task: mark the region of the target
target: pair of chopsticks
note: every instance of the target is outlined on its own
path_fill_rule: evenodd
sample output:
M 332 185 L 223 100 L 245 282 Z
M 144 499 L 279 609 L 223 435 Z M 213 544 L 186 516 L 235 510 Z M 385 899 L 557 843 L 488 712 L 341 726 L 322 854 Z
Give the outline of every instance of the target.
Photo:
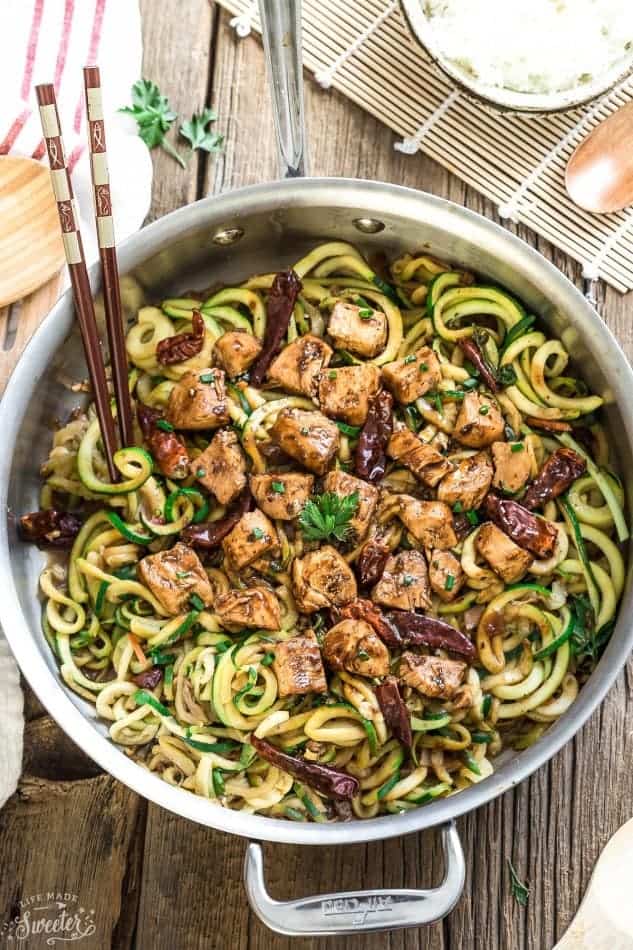
M 57 204 L 63 242 L 86 359 L 93 391 L 109 475 L 114 482 L 119 476 L 114 460 L 117 442 L 95 312 L 70 176 L 67 165 L 54 85 L 41 83 L 36 89 L 42 127 L 49 161 L 53 191 Z M 128 384 L 128 373 L 111 200 L 99 68 L 93 66 L 84 68 L 84 83 L 89 135 L 90 158 L 99 252 L 102 268 L 106 325 L 121 447 L 132 445 L 134 440 L 131 402 Z

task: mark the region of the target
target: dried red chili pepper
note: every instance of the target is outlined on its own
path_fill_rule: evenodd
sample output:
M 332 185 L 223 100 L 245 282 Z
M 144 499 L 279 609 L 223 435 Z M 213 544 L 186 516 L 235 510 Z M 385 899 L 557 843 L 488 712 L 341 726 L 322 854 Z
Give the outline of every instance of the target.
M 356 599 L 356 600 L 340 608 L 336 612 L 335 623 L 340 619 L 351 619 L 362 620 L 368 623 L 384 643 L 392 649 L 398 649 L 404 644 L 398 632 L 376 605 L 371 601 L 364 599 Z
M 188 474 L 189 458 L 185 444 L 181 437 L 172 431 L 162 429 L 157 425 L 163 418 L 162 412 L 140 403 L 137 406 L 137 416 L 144 439 L 161 473 L 170 478 L 183 478 Z
M 520 504 L 508 499 L 503 499 L 491 492 L 485 500 L 484 507 L 485 514 L 518 545 L 540 558 L 548 558 L 553 555 L 556 545 L 558 534 L 557 529 L 543 518 L 539 518 Z
M 386 616 L 398 631 L 405 645 L 422 645 L 437 649 L 443 649 L 462 656 L 471 662 L 476 658 L 475 646 L 465 634 L 441 620 L 406 611 L 394 611 Z
M 359 437 L 355 459 L 355 473 L 360 477 L 372 483 L 379 481 L 384 475 L 387 463 L 386 448 L 393 431 L 393 397 L 387 390 L 380 390 L 370 403 L 367 418 Z
M 350 801 L 360 793 L 360 785 L 356 778 L 336 769 L 313 762 L 291 756 L 264 740 L 252 735 L 249 741 L 260 756 L 283 771 L 302 781 L 315 790 L 329 798 Z
M 376 584 L 382 576 L 387 561 L 390 554 L 390 549 L 385 543 L 374 539 L 370 539 L 363 544 L 359 554 L 356 563 L 360 584 L 364 586 L 372 586 Z
M 524 507 L 530 509 L 541 506 L 548 501 L 556 498 L 565 492 L 574 481 L 586 472 L 586 461 L 572 449 L 564 448 L 559 448 L 549 457 L 528 489 L 522 500 Z
M 202 350 L 205 334 L 205 323 L 200 311 L 194 310 L 192 317 L 192 330 L 180 333 L 160 341 L 156 347 L 156 353 L 157 361 L 164 365 L 170 365 L 182 362 L 195 356 Z
M 255 386 L 260 386 L 272 361 L 277 354 L 288 328 L 290 319 L 298 296 L 302 287 L 300 279 L 293 270 L 289 270 L 276 274 L 267 301 L 267 316 L 265 333 L 261 351 L 250 372 L 250 383 Z
M 82 525 L 82 519 L 77 515 L 51 508 L 30 513 L 22 516 L 19 521 L 18 533 L 22 541 L 38 544 L 39 547 L 70 548 Z
M 223 518 L 216 521 L 190 525 L 184 528 L 180 535 L 180 539 L 191 546 L 207 550 L 217 547 L 239 521 L 243 514 L 252 508 L 253 500 L 248 488 L 239 497 L 234 506 Z
M 410 713 L 400 694 L 397 678 L 393 676 L 387 676 L 375 689 L 375 694 L 387 725 L 391 730 L 394 736 L 407 747 L 411 748 L 413 741 Z
M 133 680 L 139 687 L 149 689 L 154 689 L 161 681 L 163 677 L 163 669 L 159 666 L 155 666 L 132 677 Z
M 482 352 L 476 342 L 471 339 L 462 339 L 457 342 L 466 357 L 478 371 L 480 375 L 492 393 L 497 393 L 500 387 L 492 369 L 488 364 Z

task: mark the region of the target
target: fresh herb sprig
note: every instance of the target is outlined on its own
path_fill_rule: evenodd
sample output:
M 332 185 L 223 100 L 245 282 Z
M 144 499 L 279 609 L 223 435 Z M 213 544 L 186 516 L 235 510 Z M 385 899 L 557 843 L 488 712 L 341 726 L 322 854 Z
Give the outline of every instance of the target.
M 166 96 L 162 95 L 156 83 L 149 80 L 142 79 L 133 84 L 131 91 L 132 106 L 123 107 L 120 111 L 133 117 L 137 124 L 139 136 L 150 149 L 161 147 L 185 169 L 186 161 L 166 137 L 179 115 L 171 107 Z M 210 154 L 222 151 L 224 144 L 224 136 L 211 131 L 211 125 L 217 118 L 217 114 L 206 106 L 200 113 L 193 113 L 190 120 L 182 122 L 179 128 L 179 135 L 189 143 L 191 151 L 201 150 Z
M 189 142 L 192 151 L 197 149 L 211 153 L 221 152 L 224 144 L 224 136 L 211 131 L 210 125 L 217 119 L 217 113 L 209 108 L 204 108 L 201 113 L 192 115 L 191 120 L 182 123 L 179 129 L 180 135 Z
M 530 890 L 528 885 L 522 882 L 519 878 L 516 871 L 513 866 L 511 860 L 507 858 L 507 862 L 510 874 L 511 894 L 521 906 L 526 906 L 529 898 L 529 894 Z
M 139 136 L 150 149 L 161 147 L 169 154 L 185 169 L 186 165 L 184 160 L 166 138 L 168 132 L 177 118 L 177 113 L 173 111 L 166 96 L 162 95 L 156 83 L 149 80 L 141 79 L 133 84 L 131 91 L 132 105 L 121 108 L 121 112 L 132 116 L 137 124 Z
M 342 497 L 332 492 L 328 492 L 313 496 L 306 504 L 299 518 L 299 523 L 306 540 L 326 540 L 333 538 L 341 542 L 348 540 L 352 529 L 350 522 L 359 505 L 359 493 L 356 491 L 347 496 Z

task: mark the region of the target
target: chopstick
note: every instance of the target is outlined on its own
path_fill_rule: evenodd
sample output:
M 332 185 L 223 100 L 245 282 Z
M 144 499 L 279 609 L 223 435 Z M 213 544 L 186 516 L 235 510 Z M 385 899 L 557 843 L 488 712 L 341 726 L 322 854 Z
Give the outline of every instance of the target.
M 48 83 L 35 86 L 42 127 L 50 166 L 52 186 L 57 204 L 63 242 L 88 369 L 93 391 L 109 475 L 113 482 L 117 480 L 118 472 L 114 464 L 114 455 L 117 449 L 116 438 L 103 360 L 98 333 L 91 289 L 89 281 L 70 176 L 67 167 L 54 86 Z
M 100 74 L 97 66 L 84 67 L 85 96 L 89 133 L 90 158 L 99 251 L 102 268 L 106 322 L 119 429 L 122 446 L 133 446 L 134 438 L 132 409 L 128 381 L 128 369 L 112 211 L 102 101 Z

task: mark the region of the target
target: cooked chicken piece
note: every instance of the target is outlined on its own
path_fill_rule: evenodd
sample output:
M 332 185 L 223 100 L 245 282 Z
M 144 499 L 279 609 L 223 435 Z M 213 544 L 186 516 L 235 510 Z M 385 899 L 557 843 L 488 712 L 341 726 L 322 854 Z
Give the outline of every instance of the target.
M 246 459 L 236 434 L 233 429 L 223 429 L 216 433 L 205 450 L 189 463 L 189 470 L 206 489 L 214 494 L 220 504 L 225 505 L 231 502 L 242 491 L 246 484 Z
M 387 560 L 382 577 L 373 589 L 371 596 L 373 601 L 387 607 L 404 610 L 427 609 L 431 603 L 426 560 L 422 552 L 411 550 L 392 555 Z
M 459 462 L 454 470 L 445 477 L 439 485 L 437 495 L 438 499 L 447 503 L 452 507 L 458 504 L 465 510 L 473 510 L 479 508 L 490 488 L 493 476 L 493 467 L 486 453 L 480 452 Z
M 524 487 L 530 476 L 532 463 L 532 454 L 523 442 L 494 442 L 491 449 L 495 468 L 493 484 L 495 488 L 510 493 L 518 492 Z
M 256 509 L 244 514 L 239 521 L 222 542 L 223 549 L 232 566 L 238 570 L 252 563 L 268 551 L 278 547 L 278 539 L 274 526 L 262 511 Z
M 293 637 L 274 646 L 274 658 L 271 668 L 277 678 L 279 698 L 283 698 L 292 695 L 301 695 L 312 692 L 321 693 L 327 692 L 327 683 L 319 645 L 312 631 L 308 631 L 305 635 Z
M 213 602 L 213 592 L 210 582 L 196 553 L 184 543 L 179 542 L 171 549 L 147 556 L 139 562 L 138 571 L 140 580 L 153 594 L 168 614 L 175 615 L 191 609 L 189 602 L 192 595 L 197 595 L 206 606 Z
M 215 428 L 225 425 L 230 421 L 225 386 L 224 372 L 216 367 L 186 373 L 174 386 L 170 394 L 166 413 L 168 421 L 177 429 L 192 430 L 201 430 Z
M 451 700 L 456 693 L 462 682 L 467 666 L 466 662 L 429 656 L 421 656 L 407 651 L 402 654 L 400 662 L 399 673 L 401 681 L 417 690 L 428 698 Z
M 246 372 L 261 352 L 261 343 L 254 335 L 243 331 L 229 331 L 220 336 L 215 343 L 213 354 L 215 362 L 224 370 L 229 378 L 233 378 Z
M 493 571 L 499 575 L 505 583 L 513 583 L 519 581 L 529 569 L 533 561 L 532 555 L 514 543 L 511 538 L 495 525 L 491 523 L 486 523 L 480 527 L 475 540 L 475 546 L 484 559 L 488 562 Z
M 297 473 L 284 473 L 268 475 L 251 475 L 249 480 L 251 491 L 259 507 L 271 518 L 281 520 L 292 520 L 300 514 L 312 491 L 314 483 L 314 476 Z
M 370 401 L 376 394 L 380 386 L 380 370 L 373 364 L 346 366 L 328 370 L 320 374 L 318 386 L 318 398 L 322 411 L 328 416 L 336 418 L 355 426 L 363 426 L 366 420 Z
M 408 530 L 423 547 L 430 549 L 435 548 L 444 549 L 454 547 L 457 543 L 457 537 L 454 530 L 452 510 L 442 501 L 423 501 L 404 494 L 399 496 L 400 507 L 399 516 Z
M 218 615 L 221 625 L 229 630 L 239 630 L 244 627 L 249 628 L 259 628 L 269 630 L 279 630 L 281 619 L 279 601 L 273 592 L 266 588 L 260 587 L 254 587 L 237 590 L 231 590 L 218 596 L 214 604 L 214 611 Z
M 496 402 L 492 397 L 472 392 L 466 394 L 462 402 L 461 407 L 454 426 L 453 437 L 463 444 L 473 448 L 482 448 L 502 439 L 504 431 L 504 421 Z
M 422 481 L 432 488 L 453 469 L 452 464 L 433 446 L 420 440 L 415 434 L 405 427 L 401 427 L 394 431 L 387 446 L 388 455 L 408 468 Z
M 389 363 L 382 367 L 383 378 L 387 387 L 401 404 L 407 404 L 412 402 L 429 391 L 436 388 L 441 380 L 441 371 L 439 362 L 434 352 L 428 347 L 423 347 L 416 352 L 396 361 Z
M 273 361 L 268 371 L 268 380 L 288 391 L 312 397 L 316 395 L 319 373 L 328 366 L 333 352 L 330 346 L 319 338 L 311 335 L 305 335 L 296 339 L 291 343 L 283 348 L 277 357 Z
M 389 654 L 386 646 L 368 623 L 362 620 L 346 619 L 332 627 L 325 636 L 323 642 L 323 654 L 328 665 L 335 671 L 345 670 L 349 672 L 367 676 L 383 676 L 389 674 Z
M 339 448 L 340 436 L 337 426 L 320 412 L 295 409 L 284 409 L 279 414 L 270 431 L 271 438 L 290 456 L 310 470 L 320 475 L 325 473 L 333 457 Z
M 360 356 L 368 358 L 376 357 L 384 348 L 387 340 L 387 320 L 385 314 L 367 306 L 358 306 L 350 303 L 339 301 L 333 308 L 328 325 L 328 333 L 338 347 L 347 349 Z
M 443 602 L 450 602 L 457 597 L 465 581 L 465 576 L 459 559 L 449 551 L 440 549 L 431 551 L 429 559 L 429 577 L 431 588 Z
M 292 565 L 292 579 L 294 596 L 299 612 L 311 613 L 323 608 L 343 605 L 355 599 L 357 595 L 357 587 L 354 575 L 350 567 L 337 550 L 328 544 L 300 558 L 296 558 Z
M 347 497 L 358 491 L 359 502 L 354 515 L 349 522 L 351 530 L 351 540 L 357 544 L 366 534 L 375 511 L 379 496 L 379 492 L 376 487 L 339 469 L 335 469 L 329 472 L 324 480 L 323 486 L 324 492 L 333 492 L 341 497 Z

